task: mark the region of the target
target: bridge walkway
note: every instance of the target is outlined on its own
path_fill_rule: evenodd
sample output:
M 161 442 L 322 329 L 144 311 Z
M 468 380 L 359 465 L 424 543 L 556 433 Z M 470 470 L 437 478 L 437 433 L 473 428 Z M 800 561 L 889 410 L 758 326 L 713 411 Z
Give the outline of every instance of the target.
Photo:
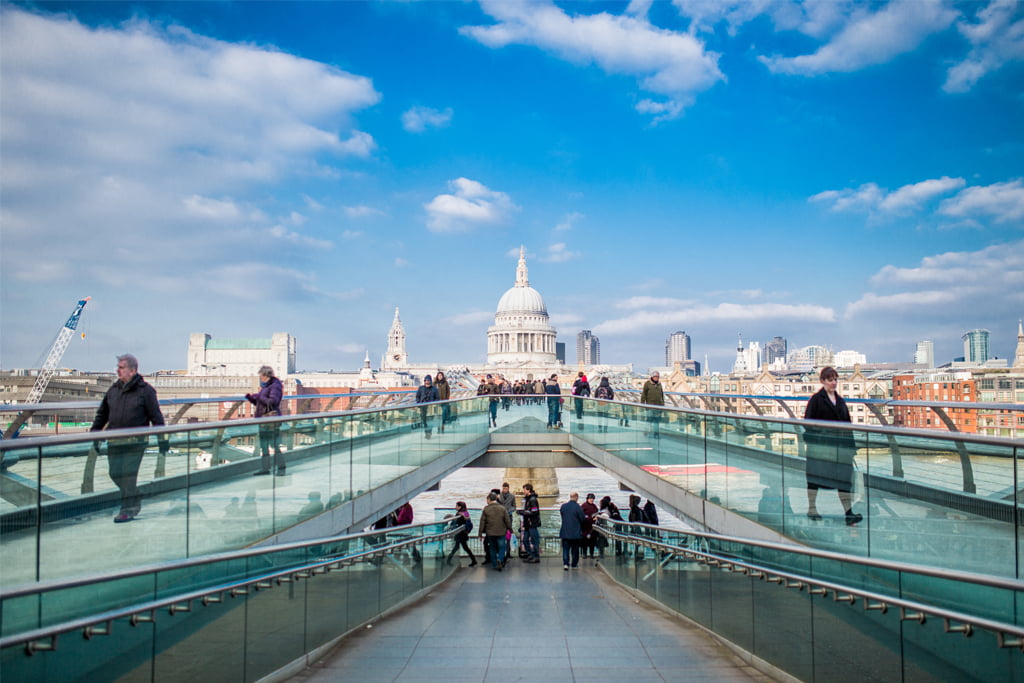
M 558 558 L 550 557 L 537 564 L 525 564 L 513 559 L 502 573 L 487 567 L 464 568 L 417 603 L 385 617 L 340 642 L 333 651 L 291 679 L 298 683 L 322 683 L 359 678 L 363 682 L 440 681 L 502 682 L 555 680 L 570 681 L 773 681 L 702 629 L 634 598 L 590 562 L 576 570 L 564 571 Z

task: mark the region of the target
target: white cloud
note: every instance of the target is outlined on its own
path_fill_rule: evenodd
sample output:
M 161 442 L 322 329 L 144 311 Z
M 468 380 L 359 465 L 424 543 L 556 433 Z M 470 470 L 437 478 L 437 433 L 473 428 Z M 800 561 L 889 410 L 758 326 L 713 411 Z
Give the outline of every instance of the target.
M 941 178 L 923 181 L 915 184 L 906 185 L 884 197 L 879 204 L 880 209 L 887 212 L 902 213 L 919 209 L 925 203 L 936 197 L 964 187 L 966 181 L 961 178 L 950 178 L 945 176 Z
M 183 201 L 187 213 L 213 220 L 232 220 L 241 217 L 241 212 L 236 204 L 231 199 L 218 200 L 194 194 Z
M 69 264 L 62 277 L 78 281 L 89 263 L 110 258 L 130 236 L 130 242 L 147 246 L 147 276 L 178 278 L 184 261 L 199 269 L 217 261 L 273 257 L 274 240 L 260 241 L 256 235 L 266 235 L 266 215 L 246 197 L 271 202 L 266 187 L 296 175 L 331 175 L 327 165 L 368 153 L 375 145 L 371 136 L 354 128 L 351 117 L 380 99 L 369 79 L 275 50 L 207 38 L 183 28 L 138 19 L 116 26 L 88 27 L 68 15 L 34 13 L 5 4 L 0 12 L 0 58 L 3 64 L 3 101 L 0 144 L 5 152 L 0 181 L 4 189 L 5 262 L 32 261 L 41 241 L 60 243 L 76 238 L 79 257 Z M 302 236 L 277 229 L 268 234 L 302 243 Z M 262 224 L 261 228 L 242 228 L 242 220 Z M 209 221 L 219 221 L 226 227 L 211 232 Z M 290 207 L 275 205 L 274 211 L 288 215 Z M 308 245 L 324 246 L 325 242 L 312 238 Z
M 356 206 L 348 206 L 344 207 L 344 211 L 349 218 L 361 218 L 373 216 L 385 215 L 385 212 L 376 208 L 364 205 L 358 205 Z
M 514 44 L 532 45 L 575 64 L 595 64 L 607 73 L 628 75 L 637 78 L 641 89 L 663 98 L 659 101 L 644 98 L 636 108 L 643 113 L 656 114 L 656 121 L 677 116 L 693 101 L 697 93 L 705 91 L 724 78 L 718 66 L 718 55 L 705 50 L 704 44 L 693 35 L 658 28 L 650 24 L 643 16 L 613 15 L 604 12 L 590 15 L 570 15 L 550 2 L 528 3 L 508 2 L 504 0 L 482 0 L 481 8 L 499 22 L 493 25 L 463 27 L 460 32 L 494 49 Z
M 346 240 L 352 240 L 361 237 L 364 233 L 361 231 L 348 230 L 344 230 L 341 235 L 342 238 Z
M 319 250 L 324 249 L 329 249 L 333 247 L 332 242 L 311 237 L 289 229 L 282 225 L 276 225 L 271 227 L 267 230 L 267 234 L 276 239 L 302 246 Z
M 574 227 L 575 223 L 582 219 L 584 215 L 578 212 L 571 212 L 565 216 L 563 220 L 553 229 L 557 232 L 566 231 L 570 230 Z
M 458 178 L 448 183 L 452 194 L 440 194 L 425 205 L 428 216 L 428 227 L 431 231 L 440 233 L 464 231 L 484 225 L 496 225 L 506 221 L 511 212 L 517 209 L 507 194 L 491 190 L 481 183 L 465 178 Z
M 625 317 L 605 321 L 593 327 L 595 334 L 631 334 L 647 330 L 658 330 L 695 324 L 722 323 L 749 324 L 760 321 L 775 321 L 830 323 L 835 321 L 836 314 L 833 308 L 810 304 L 789 304 L 769 303 L 747 304 L 722 303 L 715 306 L 705 305 L 694 305 L 662 310 L 639 310 Z
M 931 179 L 903 186 L 892 192 L 880 187 L 874 183 L 866 183 L 857 188 L 851 188 L 821 192 L 809 198 L 810 202 L 829 204 L 832 211 L 839 212 L 864 212 L 878 217 L 886 215 L 905 215 L 922 209 L 925 204 L 941 195 L 948 194 L 962 187 L 966 184 L 964 179 L 944 176 L 937 179 Z
M 973 252 L 950 252 L 924 258 L 917 267 L 885 266 L 871 278 L 870 285 L 874 290 L 846 306 L 845 317 L 852 318 L 890 315 L 895 319 L 908 316 L 925 316 L 938 319 L 949 319 L 968 326 L 970 319 L 1003 318 L 1007 310 L 1024 305 L 1024 240 L 1012 243 L 995 245 Z
M 695 301 L 691 300 L 662 297 L 637 296 L 626 299 L 617 301 L 613 304 L 616 308 L 629 309 L 658 308 L 679 308 L 693 305 Z
M 856 4 L 854 0 L 828 0 L 796 3 L 790 0 L 672 0 L 680 14 L 691 19 L 691 32 L 709 31 L 720 22 L 726 22 L 730 34 L 734 36 L 739 27 L 762 16 L 768 16 L 778 30 L 795 30 L 812 37 L 821 38 L 833 33 L 847 22 L 850 14 Z
M 416 133 L 423 133 L 429 128 L 439 128 L 449 125 L 453 116 L 453 110 L 449 108 L 440 110 L 419 106 L 414 106 L 402 114 L 402 125 L 407 132 Z
M 969 218 L 975 216 L 990 216 L 998 223 L 1024 220 L 1024 179 L 1015 180 L 984 186 L 966 188 L 957 195 L 942 202 L 938 213 L 948 216 Z
M 406 267 L 409 263 L 409 261 L 405 259 L 400 257 L 396 257 L 393 263 L 396 268 L 402 268 Z
M 1024 18 L 1013 19 L 1018 16 L 1019 1 L 1015 0 L 993 0 L 978 13 L 976 23 L 963 21 L 957 24 L 958 29 L 971 44 L 971 50 L 963 60 L 949 69 L 943 90 L 950 93 L 961 93 L 969 91 L 981 78 L 1010 62 L 1024 59 Z
M 573 260 L 579 257 L 581 253 L 571 251 L 565 243 L 556 243 L 549 246 L 545 254 L 540 260 L 544 262 L 555 263 L 561 263 Z
M 890 61 L 897 56 L 914 50 L 930 35 L 945 30 L 956 20 L 958 13 L 949 7 L 946 0 L 915 0 L 890 2 L 874 13 L 858 5 L 844 26 L 827 43 L 811 54 L 793 57 L 763 56 L 759 58 L 773 73 L 811 76 L 837 72 L 851 72 Z

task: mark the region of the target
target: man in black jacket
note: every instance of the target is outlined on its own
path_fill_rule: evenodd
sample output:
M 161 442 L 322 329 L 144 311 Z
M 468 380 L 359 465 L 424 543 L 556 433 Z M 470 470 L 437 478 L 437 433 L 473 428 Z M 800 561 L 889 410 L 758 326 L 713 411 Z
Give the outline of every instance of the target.
M 523 519 L 523 542 L 527 555 L 526 562 L 533 563 L 539 563 L 539 528 L 541 524 L 538 497 L 532 485 L 528 483 L 523 486 L 525 495 L 522 509 L 519 513 Z
M 160 409 L 155 389 L 138 373 L 138 361 L 132 354 L 125 354 L 117 358 L 117 380 L 107 392 L 102 401 L 90 430 L 94 431 L 165 425 L 165 421 Z M 121 505 L 119 513 L 112 521 L 119 523 L 132 521 L 141 510 L 141 498 L 137 485 L 138 472 L 146 449 L 147 438 L 143 436 L 108 440 L 108 469 L 110 478 L 121 491 Z M 159 439 L 160 453 L 167 453 L 168 444 L 166 439 Z

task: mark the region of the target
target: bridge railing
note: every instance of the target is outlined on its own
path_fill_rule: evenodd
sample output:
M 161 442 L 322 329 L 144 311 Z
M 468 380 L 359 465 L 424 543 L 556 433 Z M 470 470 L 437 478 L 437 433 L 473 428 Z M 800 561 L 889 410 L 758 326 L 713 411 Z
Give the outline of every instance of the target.
M 573 436 L 698 497 L 751 519 L 797 541 L 850 553 L 1018 577 L 1024 567 L 1024 485 L 1017 464 L 1024 453 L 1024 441 L 942 431 L 775 418 L 584 399 L 582 419 L 575 417 L 575 399 L 566 419 Z
M 996 417 L 1009 419 L 1013 425 L 1024 412 L 1024 404 L 1010 403 L 961 401 L 915 401 L 869 398 L 844 398 L 856 414 L 854 422 L 887 426 L 907 426 L 904 414 L 915 409 L 923 409 L 934 415 L 934 428 L 998 436 L 1012 436 L 1021 434 L 1021 429 L 1003 425 Z M 668 404 L 676 407 L 772 417 L 801 418 L 810 396 L 689 392 L 664 392 Z M 635 389 L 620 389 L 615 391 L 618 399 L 629 402 L 639 402 L 640 391 Z
M 597 530 L 609 540 L 602 563 L 612 577 L 630 589 L 690 619 L 799 680 L 905 680 L 1024 681 L 1024 582 L 796 547 L 700 533 L 683 533 L 640 524 L 607 522 Z
M 487 435 L 486 400 L 474 398 L 458 402 L 165 426 L 0 441 L 0 455 L 11 464 L 0 474 L 0 582 L 6 586 L 246 547 L 354 500 Z M 98 552 L 90 548 L 111 548 L 112 552 Z
M 0 591 L 0 680 L 58 682 L 98 680 L 208 681 L 257 680 L 290 667 L 301 672 L 307 655 L 333 643 L 338 637 L 421 595 L 452 574 L 453 564 L 447 561 L 455 533 L 446 522 L 397 527 L 366 533 L 234 552 L 127 569 L 107 574 L 48 582 Z

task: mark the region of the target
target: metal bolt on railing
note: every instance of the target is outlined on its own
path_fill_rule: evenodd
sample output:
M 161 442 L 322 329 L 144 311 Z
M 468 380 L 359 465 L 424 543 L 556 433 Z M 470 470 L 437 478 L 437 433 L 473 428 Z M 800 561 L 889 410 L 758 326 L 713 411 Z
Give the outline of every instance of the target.
M 949 618 L 944 618 L 944 631 L 947 633 L 961 633 L 965 635 L 965 637 L 969 637 L 973 635 L 973 628 L 971 624 L 965 623 L 955 626 L 950 626 L 951 622 Z
M 820 587 L 814 588 L 813 587 L 808 590 L 809 595 L 819 595 L 823 596 L 827 595 L 827 591 L 824 587 Z
M 55 634 L 50 637 L 49 642 L 42 640 L 28 642 L 25 646 L 26 654 L 30 656 L 35 654 L 36 652 L 51 651 L 55 651 L 57 647 L 58 634 Z
M 89 640 L 94 636 L 101 636 L 110 635 L 111 631 L 111 621 L 106 621 L 103 626 L 97 625 L 90 625 L 85 627 L 82 634 L 84 639 Z
M 231 597 L 236 597 L 246 595 L 249 593 L 248 587 L 241 587 L 237 588 L 232 588 L 230 592 Z
M 849 594 L 840 594 L 839 592 L 835 592 L 834 597 L 834 602 L 846 602 L 852 605 L 856 602 L 856 596 Z
M 900 621 L 909 621 L 911 620 L 918 621 L 918 623 L 923 624 L 926 622 L 926 615 L 922 612 L 908 612 L 905 607 L 900 607 Z
M 800 591 L 804 590 L 805 584 L 801 581 L 790 582 L 792 581 L 786 581 L 785 586 L 788 588 L 794 588 Z
M 867 611 L 878 611 L 882 614 L 886 614 L 888 610 L 888 604 L 883 602 L 874 602 L 865 597 L 864 602 L 864 609 Z
M 143 612 L 132 614 L 129 621 L 132 626 L 136 626 L 142 623 L 155 623 L 155 610 L 150 609 L 146 612 Z
M 997 635 L 997 640 L 999 648 L 1020 648 L 1024 653 L 1024 638 L 1007 638 L 1006 634 L 999 632 Z
M 174 615 L 179 612 L 191 612 L 192 610 L 191 600 L 188 600 L 181 604 L 172 604 L 168 607 L 168 611 L 170 615 Z
M 202 604 L 207 607 L 210 604 L 218 604 L 223 602 L 223 593 L 219 594 L 214 594 L 206 595 L 202 597 Z

